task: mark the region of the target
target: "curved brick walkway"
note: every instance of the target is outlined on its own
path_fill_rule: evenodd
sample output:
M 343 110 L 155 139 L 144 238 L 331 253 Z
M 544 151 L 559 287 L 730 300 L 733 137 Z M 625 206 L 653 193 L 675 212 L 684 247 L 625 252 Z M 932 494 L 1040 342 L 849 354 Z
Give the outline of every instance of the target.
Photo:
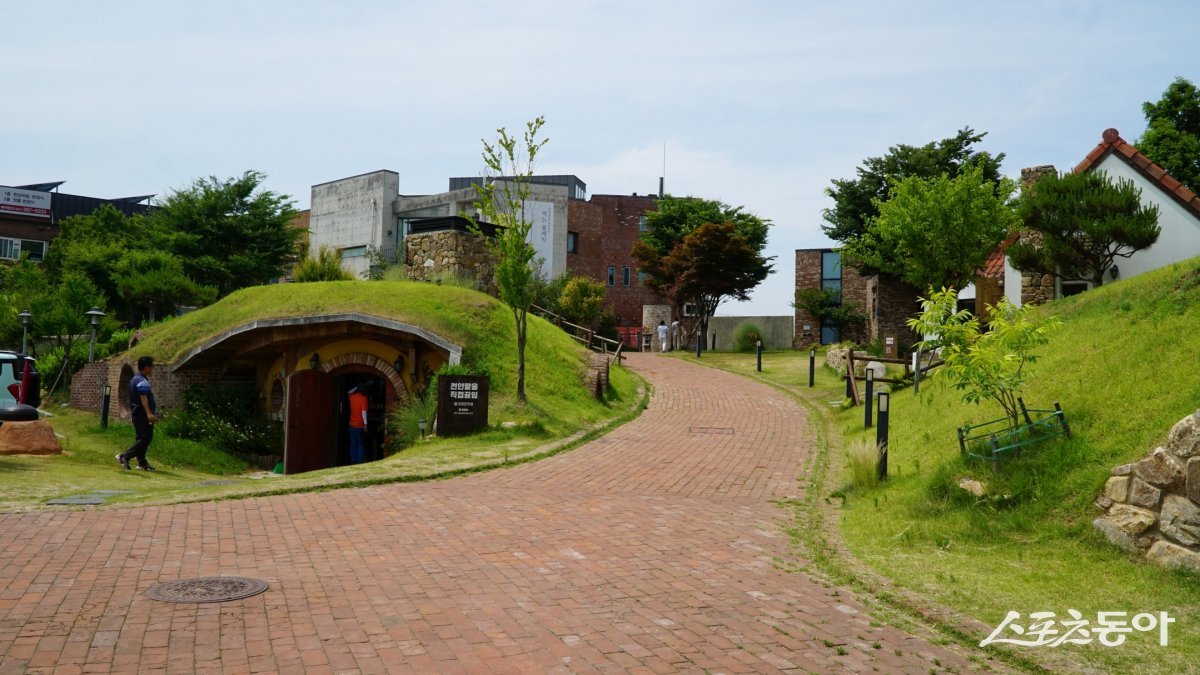
M 790 555 L 781 525 L 790 514 L 769 501 L 800 494 L 796 481 L 808 456 L 803 414 L 791 400 L 748 380 L 671 359 L 636 353 L 629 361 L 656 386 L 651 406 L 638 420 L 580 449 L 533 464 L 449 481 L 170 507 L 0 515 L 0 673 L 49 671 L 288 672 L 613 672 L 928 671 L 935 662 L 972 669 L 961 657 L 890 627 L 875 627 L 849 591 L 831 589 L 773 563 Z M 175 605 L 148 600 L 142 592 L 158 581 L 222 573 L 268 579 L 272 589 L 254 598 L 216 605 Z

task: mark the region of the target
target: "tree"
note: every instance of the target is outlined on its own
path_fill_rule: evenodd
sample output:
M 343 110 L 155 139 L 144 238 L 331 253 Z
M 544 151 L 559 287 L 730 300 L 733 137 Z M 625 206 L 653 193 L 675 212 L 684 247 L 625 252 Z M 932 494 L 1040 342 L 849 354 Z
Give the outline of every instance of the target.
M 518 148 L 519 139 L 509 135 L 504 127 L 497 129 L 498 139 L 493 143 L 483 140 L 483 157 L 486 167 L 493 177 L 475 185 L 477 200 L 472 204 L 479 214 L 478 220 L 471 212 L 462 214 L 471 222 L 470 228 L 478 236 L 484 236 L 488 247 L 496 262 L 494 272 L 500 300 L 510 307 L 515 322 L 518 360 L 517 400 L 525 403 L 525 354 L 528 310 L 534 299 L 538 274 L 534 267 L 536 253 L 529 241 L 532 223 L 525 215 L 524 205 L 529 196 L 534 160 L 548 139 L 538 140 L 538 135 L 544 123 L 544 117 L 539 116 L 526 124 L 522 146 Z M 480 225 L 481 220 L 498 226 L 494 237 L 486 237 Z M 496 180 L 494 176 L 508 176 L 502 180 Z
M 601 312 L 606 293 L 604 285 L 587 277 L 575 276 L 567 280 L 557 301 L 558 311 L 570 321 L 589 328 L 593 327 Z
M 216 296 L 216 289 L 210 286 L 200 286 L 184 274 L 182 261 L 176 256 L 164 251 L 144 250 L 126 251 L 112 268 L 112 275 L 118 299 L 128 315 L 138 319 L 143 318 L 142 311 L 151 322 L 173 312 L 179 307 L 186 305 L 204 305 L 212 302 Z
M 327 246 L 320 246 L 316 256 L 307 256 L 294 268 L 294 282 L 345 281 L 354 279 L 352 274 L 343 268 L 341 257 L 338 251 Z
M 1050 174 L 1040 180 L 1020 197 L 1018 209 L 1023 238 L 1006 250 L 1013 266 L 1022 271 L 1049 274 L 1068 280 L 1087 280 L 1098 286 L 1103 283 L 1104 275 L 1117 257 L 1129 257 L 1135 252 L 1152 246 L 1157 240 L 1161 229 L 1157 223 L 1159 210 L 1155 205 L 1144 206 L 1140 199 L 1140 190 L 1129 181 L 1111 181 L 1102 172 L 1085 172 L 1060 175 Z
M 266 176 L 258 171 L 247 171 L 242 176 L 221 180 L 215 177 L 196 180 L 190 187 L 172 192 L 148 217 L 170 234 L 170 251 L 182 257 L 186 273 L 199 284 L 217 288 L 219 297 L 246 286 L 263 284 L 281 276 L 290 265 L 296 262 L 301 231 L 290 224 L 296 212 L 290 197 L 260 188 Z
M 1006 298 L 988 308 L 991 318 L 988 330 L 981 334 L 979 320 L 965 310 L 957 310 L 957 290 L 945 288 L 922 299 L 923 313 L 908 322 L 909 327 L 921 334 L 932 337 L 921 343 L 925 349 L 941 348 L 945 374 L 951 378 L 956 389 L 965 392 L 962 397 L 965 402 L 976 403 L 991 400 L 1000 406 L 1011 427 L 1019 426 L 1019 397 L 1027 375 L 1026 365 L 1036 362 L 1035 349 L 1049 342 L 1051 330 L 1062 323 L 1058 318 L 1036 312 L 1031 304 L 1016 309 Z
M 945 175 L 952 179 L 968 168 L 977 167 L 981 169 L 983 180 L 999 183 L 1000 179 L 1000 165 L 1005 157 L 1003 153 L 993 156 L 985 151 L 973 151 L 971 147 L 987 136 L 968 127 L 959 131 L 955 136 L 918 147 L 902 144 L 891 147 L 883 157 L 869 157 L 856 169 L 857 179 L 835 179 L 825 193 L 834 200 L 834 207 L 824 210 L 823 217 L 828 224 L 822 228 L 831 239 L 846 244 L 856 241 L 867 234 L 870 223 L 879 215 L 879 206 L 890 199 L 893 188 L 905 178 L 912 176 L 931 179 Z M 862 272 L 869 275 L 880 271 L 869 267 L 862 267 Z
M 647 276 L 646 287 L 670 300 L 675 316 L 681 316 L 684 303 L 695 303 L 699 311 L 698 320 L 687 333 L 704 332 L 712 311 L 705 313 L 701 305 L 715 300 L 717 304 L 727 297 L 746 299 L 748 292 L 771 272 L 770 258 L 764 258 L 761 254 L 766 244 L 770 221 L 745 211 L 742 206 L 732 207 L 720 201 L 691 197 L 673 197 L 668 195 L 657 201 L 657 210 L 646 214 L 646 230 L 630 252 Z M 697 285 L 681 283 L 682 275 L 690 273 L 696 266 L 721 267 L 720 261 L 708 260 L 687 261 L 676 251 L 688 237 L 707 225 L 720 226 L 720 231 L 738 235 L 738 242 L 725 242 L 741 255 L 742 266 L 731 260 L 730 268 L 740 275 L 735 287 L 756 276 L 761 276 L 749 286 L 713 296 L 705 291 L 710 301 L 701 301 L 695 291 Z M 720 242 L 704 242 L 712 253 L 720 248 Z M 721 284 L 713 279 L 714 288 Z
M 1004 238 L 1015 223 L 1015 213 L 1009 201 L 1016 187 L 1010 179 L 992 180 L 985 179 L 982 165 L 973 165 L 954 176 L 943 175 L 928 179 L 910 175 L 893 186 L 888 201 L 875 200 L 879 215 L 870 222 L 862 235 L 846 243 L 842 251 L 853 264 L 897 277 L 919 289 L 949 287 L 961 289 L 972 280 L 976 271 L 990 253 Z
M 844 302 L 839 291 L 825 288 L 808 288 L 797 291 L 794 305 L 819 320 L 822 327 L 832 327 L 837 329 L 840 339 L 855 339 L 850 336 L 861 334 L 866 326 L 868 317 L 856 304 Z
M 669 298 L 677 308 L 689 302 L 696 306 L 698 321 L 701 331 L 722 301 L 728 299 L 749 300 L 749 291 L 763 281 L 772 270 L 771 258 L 764 258 L 732 222 L 704 224 L 683 237 L 666 256 L 656 257 L 651 247 L 642 241 L 635 245 L 633 254 L 642 266 L 649 271 L 652 288 Z
M 1179 77 L 1170 84 L 1159 101 L 1155 103 L 1147 102 L 1142 105 L 1148 125 L 1147 130 L 1135 144 L 1140 151 L 1161 167 L 1170 175 L 1194 191 L 1200 193 L 1200 89 L 1186 79 Z

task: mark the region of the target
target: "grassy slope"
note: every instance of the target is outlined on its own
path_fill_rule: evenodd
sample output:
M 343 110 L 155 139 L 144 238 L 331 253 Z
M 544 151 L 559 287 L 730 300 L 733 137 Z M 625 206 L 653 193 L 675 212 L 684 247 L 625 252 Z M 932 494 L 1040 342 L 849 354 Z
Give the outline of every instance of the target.
M 965 422 L 979 422 L 1000 416 L 991 407 L 962 404 L 959 394 L 936 376 L 923 384 L 919 398 L 910 389 L 893 395 L 889 461 L 893 477 L 883 486 L 872 491 L 848 490 L 841 526 L 848 545 L 856 555 L 886 576 L 995 627 L 1009 609 L 1021 612 L 1079 610 L 1094 622 L 1097 611 L 1168 612 L 1177 619 L 1169 647 L 1159 647 L 1156 633 L 1134 633 L 1122 647 L 1063 647 L 1101 671 L 1185 672 L 1200 658 L 1200 577 L 1156 568 L 1119 551 L 1093 533 L 1090 522 L 1099 512 L 1091 505 L 1114 465 L 1137 460 L 1163 442 L 1171 425 L 1200 406 L 1200 378 L 1195 373 L 1200 344 L 1200 260 L 1193 260 L 1052 304 L 1049 308 L 1065 322 L 1030 373 L 1024 396 L 1031 407 L 1046 408 L 1060 400 L 1075 433 L 1073 439 L 1033 447 L 997 475 L 984 466 L 964 465 L 958 452 L 954 428 Z M 951 484 L 966 474 L 982 480 L 993 494 L 1013 496 L 1003 505 L 978 504 Z M 836 413 L 849 441 L 863 436 L 861 408 Z
M 135 351 L 167 362 L 220 332 L 258 318 L 353 311 L 387 317 L 419 325 L 465 347 L 464 361 L 486 367 L 491 374 L 490 430 L 469 437 L 427 440 L 379 462 L 225 486 L 196 486 L 200 480 L 242 472 L 246 466 L 229 456 L 194 443 L 158 436 L 149 457 L 161 470 L 153 475 L 121 472 L 111 456 L 132 442 L 132 428 L 116 423 L 107 431 L 100 430 L 93 414 L 68 411 L 51 419 L 57 432 L 64 435 L 67 454 L 57 457 L 0 456 L 0 510 L 32 508 L 47 498 L 102 489 L 127 489 L 135 492 L 110 501 L 166 501 L 201 499 L 268 491 L 286 491 L 430 477 L 521 459 L 553 440 L 633 417 L 645 401 L 637 395 L 642 380 L 623 368 L 613 368 L 608 401 L 596 402 L 581 385 L 585 351 L 562 331 L 538 318 L 530 316 L 526 384 L 529 404 L 518 404 L 515 397 L 515 331 L 510 310 L 488 296 L 462 288 L 405 282 L 333 282 L 259 287 L 240 291 L 218 304 L 151 327 Z M 511 429 L 494 428 L 507 421 L 538 423 Z

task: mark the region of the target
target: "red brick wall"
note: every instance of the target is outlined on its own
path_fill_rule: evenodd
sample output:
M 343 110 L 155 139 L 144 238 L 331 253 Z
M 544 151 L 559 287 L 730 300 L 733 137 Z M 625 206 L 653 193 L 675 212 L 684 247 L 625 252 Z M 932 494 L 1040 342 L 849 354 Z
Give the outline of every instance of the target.
M 99 412 L 102 400 L 102 388 L 105 381 L 111 386 L 110 416 L 115 419 L 128 419 L 127 401 L 128 395 L 128 379 L 122 379 L 122 371 L 128 366 L 130 375 L 136 371 L 136 360 L 110 360 L 93 363 L 76 373 L 72 385 L 70 403 L 74 408 Z M 170 364 L 157 362 L 151 380 L 158 408 L 163 411 L 182 407 L 184 391 L 194 384 L 216 382 L 222 379 L 219 367 L 190 369 L 179 372 L 170 372 Z M 226 381 L 246 381 L 235 378 L 225 378 Z
M 70 394 L 70 407 L 79 409 L 100 411 L 103 394 L 103 386 L 106 380 L 108 371 L 108 361 L 97 361 L 86 365 L 73 375 Z
M 832 249 L 796 249 L 795 278 L 795 289 L 797 293 L 803 289 L 820 288 L 822 277 L 821 254 Z M 842 302 L 852 304 L 866 314 L 869 306 L 868 289 L 873 278 L 865 278 L 851 266 L 842 264 Z M 796 306 L 795 311 L 795 330 L 794 349 L 806 349 L 820 344 L 821 322 L 814 316 Z M 863 343 L 867 337 L 863 334 L 842 334 L 842 339 Z M 803 329 L 805 325 L 811 326 L 808 330 Z
M 640 326 L 642 321 L 642 306 L 648 304 L 666 304 L 665 300 L 639 283 L 637 265 L 629 253 L 640 236 L 639 221 L 641 216 L 656 209 L 656 199 L 649 196 L 593 195 L 589 201 L 572 200 L 568 201 L 568 231 L 577 233 L 577 253 L 567 255 L 567 274 L 587 276 L 605 285 L 606 291 L 606 306 L 617 316 L 619 325 Z M 616 267 L 615 285 L 607 286 L 607 275 L 609 266 Z M 630 268 L 630 286 L 623 285 L 623 270 L 626 266 Z

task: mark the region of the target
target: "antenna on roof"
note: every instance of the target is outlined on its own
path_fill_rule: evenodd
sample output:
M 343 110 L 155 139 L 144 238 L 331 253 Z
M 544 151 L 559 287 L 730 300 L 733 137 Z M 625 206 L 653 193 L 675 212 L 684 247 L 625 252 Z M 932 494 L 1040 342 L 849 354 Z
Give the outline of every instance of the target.
M 666 158 L 667 156 L 666 143 L 664 140 L 663 145 L 663 165 L 662 172 L 660 176 L 659 187 L 659 198 L 661 199 L 664 197 L 666 168 Z

